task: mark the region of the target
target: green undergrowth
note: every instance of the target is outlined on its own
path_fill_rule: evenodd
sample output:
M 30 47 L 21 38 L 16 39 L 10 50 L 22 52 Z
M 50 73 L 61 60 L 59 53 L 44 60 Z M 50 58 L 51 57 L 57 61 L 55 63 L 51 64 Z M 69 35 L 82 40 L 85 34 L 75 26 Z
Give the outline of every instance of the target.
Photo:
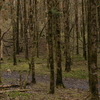
M 67 78 L 71 78 L 84 79 L 88 79 L 88 65 L 86 59 L 85 61 L 81 55 L 75 56 L 77 55 L 73 56 L 73 64 L 71 66 L 71 71 L 69 72 L 65 72 L 64 70 L 65 68 L 64 63 L 64 59 L 63 57 L 62 64 L 63 77 Z M 4 62 L 1 64 L 2 70 L 2 71 L 6 71 L 6 69 L 11 69 L 12 71 L 16 71 L 27 72 L 29 69 L 29 64 L 30 60 L 26 60 L 21 58 L 20 56 L 18 59 L 17 57 L 17 65 L 14 66 L 13 64 L 13 60 L 10 58 L 4 58 Z M 46 64 L 47 66 L 46 62 L 46 60 L 47 62 L 46 57 L 41 57 L 39 58 L 35 58 L 35 68 L 36 74 L 41 75 L 50 75 L 50 70 L 51 69 L 47 68 Z M 56 63 L 55 65 L 55 75 L 56 73 Z M 99 78 L 100 76 L 98 72 Z
M 6 93 L 7 96 L 8 94 L 10 98 L 14 99 L 18 97 L 23 97 L 23 99 L 26 98 L 24 99 L 28 99 L 28 98 L 31 94 L 23 92 L 12 91 L 14 92 L 10 92 Z
M 85 99 L 87 95 L 87 91 L 80 90 L 76 89 L 66 88 L 55 88 L 55 94 L 50 94 L 48 93 L 49 89 L 49 84 L 45 84 L 45 83 L 40 82 L 31 86 L 31 90 L 24 92 L 16 92 L 12 91 L 14 92 L 9 92 L 5 93 L 5 96 L 3 98 L 5 99 L 0 99 L 1 100 L 87 100 Z
M 84 70 L 79 70 L 81 69 L 77 70 L 73 70 L 69 72 L 63 72 L 63 77 L 71 78 L 84 79 L 88 79 L 88 72 Z

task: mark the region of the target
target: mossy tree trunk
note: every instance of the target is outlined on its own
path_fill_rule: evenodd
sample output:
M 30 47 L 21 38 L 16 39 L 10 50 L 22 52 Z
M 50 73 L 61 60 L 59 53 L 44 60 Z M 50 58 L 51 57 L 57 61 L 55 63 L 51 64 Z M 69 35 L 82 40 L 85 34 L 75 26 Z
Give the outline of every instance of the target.
M 84 15 L 85 11 L 84 9 L 85 9 L 84 3 L 85 4 L 84 0 L 82 0 L 82 27 L 83 39 L 83 56 L 85 60 L 87 59 L 86 48 L 86 39 L 85 35 L 86 37 L 85 26 L 85 13 Z
M 1 26 L 0 28 L 0 60 L 1 58 Z M 3 3 L 3 0 L 0 0 L 0 14 L 1 12 L 2 7 Z M 1 63 L 0 66 L 0 85 L 2 83 L 1 76 Z
M 17 65 L 16 54 L 16 26 L 15 28 L 16 25 L 15 20 L 13 15 L 14 13 L 14 1 L 11 1 L 11 21 L 12 29 L 13 41 L 13 65 Z
M 36 83 L 35 74 L 35 66 L 34 62 L 35 50 L 35 34 L 34 36 L 35 32 L 35 29 L 33 28 L 34 26 L 33 27 L 34 20 L 33 22 L 34 18 L 33 20 L 34 16 L 33 18 L 34 14 L 33 16 L 34 10 L 35 1 L 31 0 L 30 1 L 30 31 L 32 35 L 32 51 L 31 62 L 32 76 L 32 81 L 30 82 L 35 83 Z
M 16 24 L 17 24 L 16 27 L 16 54 L 19 54 L 19 10 L 20 4 L 20 0 L 17 0 L 17 8 L 16 21 L 17 21 Z
M 89 87 L 91 94 L 90 100 L 99 100 L 98 85 L 98 74 L 97 70 L 98 72 L 97 63 L 97 26 L 96 13 L 97 15 L 96 10 L 97 0 L 88 0 L 88 63 L 89 77 Z
M 98 0 L 98 8 L 97 6 L 98 18 L 97 16 L 98 20 L 98 45 L 99 47 L 100 39 L 100 1 Z M 100 49 L 99 50 L 100 52 Z
M 54 24 L 56 28 L 55 31 L 55 39 L 56 37 L 55 41 L 56 47 L 55 45 L 56 49 L 56 53 L 55 51 L 56 55 L 55 53 L 56 57 L 56 64 L 57 68 L 56 81 L 56 87 L 64 87 L 62 79 L 62 73 L 61 60 L 61 40 L 60 27 L 60 14 L 61 16 L 60 11 L 60 1 L 56 0 L 53 1 L 55 1 L 55 5 L 52 10 L 53 14 L 54 17 L 55 15 L 55 23 Z
M 0 84 L 3 82 L 1 81 L 1 64 L 0 64 Z M 0 40 L 0 59 L 1 59 L 1 40 Z M 0 39 L 1 39 L 1 29 L 0 29 Z M 0 61 L 2 61 L 0 60 Z M 2 63 L 0 62 L 0 63 Z
M 71 72 L 71 65 L 70 67 L 71 63 L 70 50 L 70 39 L 69 26 L 69 0 L 64 0 L 63 3 L 63 7 L 64 21 L 64 31 L 65 45 L 65 71 L 69 72 L 70 70 Z M 67 6 L 66 7 L 66 5 L 67 5 Z
M 39 26 L 37 25 L 39 25 L 38 20 L 38 1 L 36 0 L 34 0 L 34 16 L 35 20 L 34 23 L 35 27 L 34 25 L 35 29 L 36 39 L 36 48 L 37 54 L 36 52 L 38 59 L 39 57 L 39 37 L 38 30 Z
M 49 60 L 50 74 L 50 93 L 53 94 L 54 94 L 55 90 L 54 81 L 54 64 L 53 51 L 53 42 L 52 38 L 53 40 L 52 27 L 52 23 L 53 25 L 52 20 L 52 5 L 53 1 L 51 0 L 47 0 L 48 14 L 48 28 L 47 32 L 48 36 L 48 41 L 49 55 Z
M 28 41 L 27 28 L 27 17 L 26 4 L 26 0 L 24 0 L 24 17 L 23 15 L 24 19 L 24 37 L 25 49 L 25 59 L 28 60 L 29 59 L 28 48 Z
M 75 0 L 75 18 L 76 30 L 76 53 L 78 56 L 79 52 L 79 32 L 78 19 L 78 0 Z

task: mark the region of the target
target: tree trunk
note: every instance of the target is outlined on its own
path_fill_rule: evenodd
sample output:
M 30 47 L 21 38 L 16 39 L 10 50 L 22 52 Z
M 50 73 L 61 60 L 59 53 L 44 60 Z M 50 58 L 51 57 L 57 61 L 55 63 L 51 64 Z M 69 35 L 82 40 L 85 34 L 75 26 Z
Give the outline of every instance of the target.
M 89 86 L 91 94 L 91 96 L 90 100 L 99 100 L 98 85 L 98 74 L 97 70 L 98 72 L 97 63 L 97 29 L 96 14 L 97 14 L 96 11 L 97 0 L 93 1 L 95 0 L 89 0 L 88 3 L 88 63 L 89 77 Z
M 29 59 L 28 50 L 28 42 L 27 29 L 27 20 L 26 7 L 26 0 L 24 0 L 24 37 L 25 49 L 25 59 L 28 60 Z
M 86 42 L 85 33 L 86 35 L 85 30 L 85 24 L 84 17 L 85 19 L 84 15 L 85 16 L 84 12 L 85 14 L 84 7 L 84 0 L 82 0 L 82 27 L 83 39 L 83 56 L 85 60 L 87 59 L 86 50 Z
M 34 1 L 35 5 L 34 3 L 34 9 L 35 19 L 34 23 L 35 21 L 34 25 L 35 23 L 35 28 L 36 40 L 36 44 L 37 54 L 38 59 L 39 57 L 39 53 L 38 40 L 39 42 L 38 37 L 39 39 L 38 30 L 38 12 L 37 8 L 38 10 L 37 0 Z
M 79 52 L 79 32 L 78 19 L 78 0 L 75 0 L 75 18 L 76 30 L 76 53 L 78 56 Z
M 56 64 L 57 68 L 56 81 L 56 87 L 64 87 L 62 79 L 62 73 L 61 60 L 61 40 L 60 27 L 60 2 L 57 0 L 55 0 L 54 4 L 55 2 L 55 5 L 52 10 L 54 10 L 53 16 L 57 17 L 55 18 L 55 22 L 56 23 L 52 24 L 56 26 L 55 34 L 56 40 L 55 38 L 56 44 Z
M 34 20 L 33 22 L 34 18 L 33 16 L 34 10 L 34 8 L 33 7 L 35 3 L 33 0 L 30 0 L 30 8 L 29 12 L 30 10 L 29 14 L 30 24 L 29 22 L 30 25 L 29 30 L 32 35 L 32 51 L 31 62 L 32 76 L 32 81 L 31 82 L 35 84 L 36 83 L 35 74 L 35 66 L 34 62 L 35 50 L 35 34 L 34 36 L 35 32 L 35 29 L 33 27 Z
M 48 37 L 48 41 L 49 55 L 49 61 L 50 65 L 49 63 L 50 71 L 50 93 L 54 94 L 55 90 L 54 81 L 54 64 L 53 51 L 53 42 L 52 38 L 53 40 L 52 27 L 53 23 L 52 22 L 52 10 L 51 12 L 52 8 L 52 2 L 54 1 L 50 0 L 47 0 L 48 14 L 48 32 L 47 30 Z
M 16 17 L 17 15 L 16 20 L 17 21 L 16 24 L 17 24 L 16 27 L 16 54 L 19 54 L 19 12 L 20 2 L 21 1 L 17 0 L 17 12 Z
M 0 30 L 0 61 L 1 59 L 1 28 Z
M 69 0 L 64 0 L 63 3 L 63 7 L 64 21 L 64 29 L 65 43 L 65 71 L 69 72 L 70 70 L 71 72 L 71 66 L 70 68 L 71 63 L 70 50 L 70 39 L 69 26 Z M 67 6 L 66 7 L 66 5 L 67 5 Z
M 15 32 L 16 28 L 15 30 L 16 26 L 15 28 L 16 25 L 13 14 L 14 12 L 13 8 L 14 9 L 13 3 L 14 5 L 14 1 L 11 1 L 11 20 L 12 28 L 13 40 L 13 65 L 17 65 L 16 56 L 16 30 Z

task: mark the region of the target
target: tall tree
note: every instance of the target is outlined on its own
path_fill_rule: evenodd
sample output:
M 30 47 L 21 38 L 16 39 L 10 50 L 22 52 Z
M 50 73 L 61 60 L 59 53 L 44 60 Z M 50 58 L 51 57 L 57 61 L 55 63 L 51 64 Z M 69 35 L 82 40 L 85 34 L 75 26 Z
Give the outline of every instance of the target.
M 31 61 L 32 75 L 32 83 L 36 83 L 35 74 L 35 66 L 34 62 L 35 50 L 35 34 L 34 36 L 35 32 L 35 29 L 33 28 L 34 20 L 33 22 L 34 18 L 33 15 L 34 11 L 35 1 L 34 0 L 30 0 L 30 31 L 32 34 L 32 54 Z
M 35 16 L 34 25 L 34 29 L 35 27 L 34 31 L 35 29 L 36 39 L 36 43 L 37 53 L 37 57 L 39 57 L 39 53 L 38 42 L 39 41 L 38 38 L 39 38 L 38 31 L 38 1 L 36 0 L 34 0 L 34 18 Z
M 85 9 L 84 11 L 85 7 L 84 4 L 85 4 L 84 0 L 82 0 L 82 27 L 83 39 L 83 56 L 85 60 L 87 59 L 86 50 L 86 38 L 85 35 L 86 37 L 85 26 Z
M 0 31 L 0 61 L 2 59 L 1 56 L 1 28 Z
M 54 24 L 56 28 L 55 31 L 55 37 L 56 47 L 55 45 L 56 49 L 56 55 L 55 53 L 56 57 L 56 64 L 57 68 L 56 81 L 56 87 L 64 87 L 62 79 L 62 73 L 61 60 L 61 40 L 60 27 L 60 14 L 61 16 L 60 9 L 60 1 L 56 0 L 54 0 L 55 2 L 55 6 L 52 8 L 53 16 L 55 16 L 55 23 Z
M 91 96 L 90 100 L 99 100 L 98 85 L 98 75 L 97 70 L 98 72 L 97 63 L 97 24 L 96 20 L 97 22 L 96 17 L 96 13 L 97 15 L 96 11 L 97 7 L 96 9 L 97 5 L 97 0 L 88 0 L 88 63 L 89 77 L 89 86 L 91 94 Z
M 0 28 L 0 60 L 2 60 L 2 44 L 1 35 L 2 37 L 1 30 L 1 26 Z M 1 10 L 4 2 L 2 1 L 4 0 L 0 0 L 0 12 L 1 14 Z
M 26 0 L 24 0 L 24 37 L 25 49 L 25 59 L 29 59 L 28 48 L 28 41 L 27 28 L 27 23 L 28 25 L 27 20 L 27 15 L 26 4 Z
M 78 18 L 78 0 L 75 0 L 75 18 L 76 30 L 76 53 L 78 56 L 79 52 L 79 31 Z
M 54 64 L 53 51 L 53 42 L 52 38 L 53 40 L 52 27 L 53 24 L 52 19 L 52 6 L 53 0 L 47 0 L 48 14 L 48 28 L 47 32 L 48 36 L 48 41 L 49 55 L 49 60 L 50 74 L 50 93 L 54 94 L 53 93 L 55 92 L 54 79 Z
M 70 70 L 71 72 L 71 66 L 70 68 L 71 63 L 70 52 L 70 42 L 69 38 L 70 40 L 69 26 L 69 0 L 64 0 L 63 3 L 63 7 L 64 21 L 64 31 L 65 45 L 65 71 L 69 72 Z M 67 6 L 66 7 L 66 5 L 67 5 Z
M 0 61 L 1 59 L 1 26 L 0 28 Z M 0 0 L 0 12 L 1 14 L 1 10 L 4 2 L 2 2 L 6 0 Z M 2 83 L 1 76 L 1 63 L 0 66 L 0 85 Z
M 16 28 L 15 30 L 16 26 L 15 28 L 16 25 L 14 17 L 15 17 L 14 14 L 14 1 L 11 0 L 10 2 L 11 6 L 11 22 L 12 28 L 13 40 L 13 65 L 16 65 L 17 64 L 16 57 Z
M 16 54 L 19 54 L 19 17 L 20 19 L 19 15 L 20 5 L 20 0 L 17 0 L 17 8 L 16 21 L 16 25 L 17 23 L 16 28 Z

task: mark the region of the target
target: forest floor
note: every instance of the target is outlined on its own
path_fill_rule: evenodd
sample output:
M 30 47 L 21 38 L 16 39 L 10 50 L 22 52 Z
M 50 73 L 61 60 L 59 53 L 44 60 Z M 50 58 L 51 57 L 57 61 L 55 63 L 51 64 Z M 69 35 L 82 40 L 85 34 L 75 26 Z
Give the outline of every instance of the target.
M 55 88 L 55 94 L 49 94 L 49 86 L 50 78 L 49 76 L 50 72 L 49 68 L 46 67 L 46 59 L 43 57 L 37 58 L 35 59 L 35 63 L 36 69 L 35 67 L 36 73 L 36 84 L 32 84 L 31 81 L 31 73 L 28 78 L 28 83 L 29 83 L 26 88 L 26 91 L 22 92 L 18 91 L 16 91 L 20 89 L 20 87 L 17 87 L 5 88 L 1 90 L 6 92 L 2 94 L 0 94 L 1 98 L 0 100 L 89 100 L 88 97 L 89 97 L 88 86 L 88 74 L 87 65 L 87 61 L 83 60 L 84 59 L 80 57 L 82 56 L 78 56 L 76 57 L 75 58 L 72 66 L 72 71 L 68 73 L 67 74 L 64 70 L 64 67 L 62 67 L 63 69 L 63 80 L 65 87 L 66 88 Z M 17 60 L 18 63 L 16 66 L 13 66 L 12 59 L 10 59 L 10 57 L 4 59 L 4 63 L 3 61 L 1 65 L 2 69 L 2 85 L 20 85 L 20 72 L 22 75 L 22 79 L 23 81 L 26 77 L 28 72 L 28 62 L 25 61 L 27 60 L 24 60 L 17 56 L 18 59 Z M 7 73 L 6 70 L 7 69 L 11 69 L 11 73 Z M 56 78 L 56 67 L 55 69 L 55 80 Z M 99 84 L 99 93 L 100 91 L 100 82 Z M 7 90 L 11 90 L 11 92 L 7 92 Z M 64 63 L 62 63 L 62 66 L 64 66 Z M 100 75 L 98 74 L 99 75 L 99 79 L 100 79 Z M 19 61 L 20 59 L 20 62 L 18 62 Z M 79 61 L 80 60 L 82 61 Z
M 68 78 L 63 78 L 64 86 L 65 84 L 65 89 L 61 88 L 60 89 L 56 88 L 55 95 L 49 94 L 48 95 L 49 89 L 49 76 L 47 75 L 36 75 L 36 84 L 31 84 L 27 85 L 26 89 L 29 89 L 25 92 L 15 92 L 17 91 L 13 92 L 14 89 L 15 90 L 20 88 L 9 88 L 7 89 L 12 91 L 12 92 L 10 92 L 4 93 L 3 98 L 1 99 L 0 100 L 5 100 L 5 99 L 10 100 L 29 100 L 30 97 L 30 100 L 87 100 L 89 99 L 86 99 L 88 90 L 88 84 L 87 80 L 82 79 Z M 11 74 L 5 73 L 7 72 L 2 72 L 2 79 L 4 80 L 2 80 L 4 84 L 2 85 L 19 85 L 20 83 L 18 79 L 19 79 L 19 73 L 17 72 L 12 72 Z M 31 76 L 30 74 L 28 81 L 28 83 L 31 83 Z M 27 74 L 23 73 L 22 79 L 25 79 L 26 75 Z

